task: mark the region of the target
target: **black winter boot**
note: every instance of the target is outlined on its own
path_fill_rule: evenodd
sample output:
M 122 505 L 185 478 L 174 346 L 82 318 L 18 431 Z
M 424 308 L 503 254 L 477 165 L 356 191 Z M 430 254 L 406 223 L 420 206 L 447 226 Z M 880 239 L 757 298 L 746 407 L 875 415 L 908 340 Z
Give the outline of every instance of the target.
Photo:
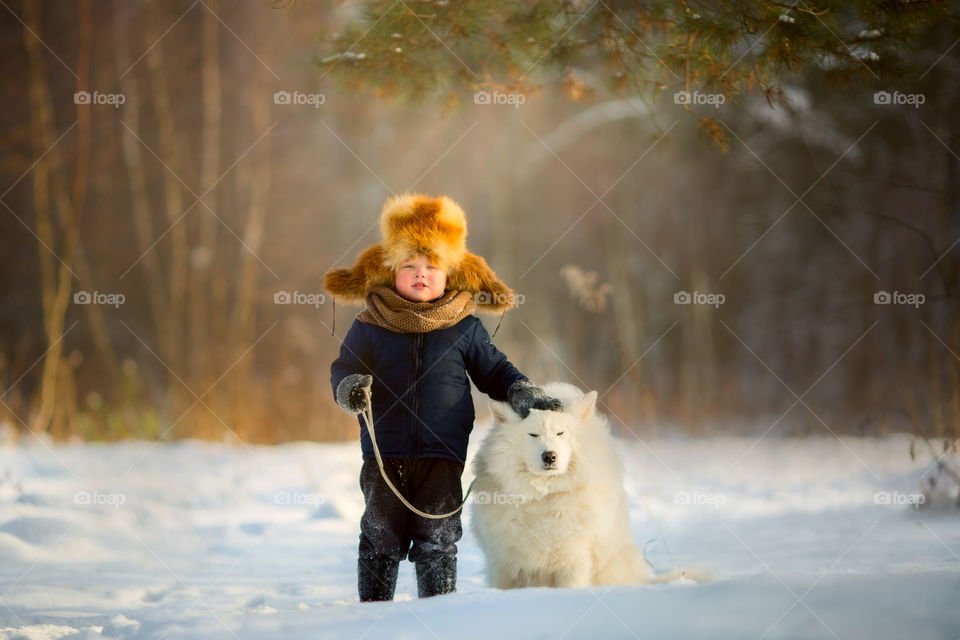
M 359 598 L 361 602 L 372 601 L 388 601 L 393 600 L 398 573 L 399 561 L 382 555 L 374 556 L 360 556 L 358 560 L 358 586 Z
M 416 563 L 416 571 L 418 590 L 418 596 L 422 598 L 454 592 L 456 584 L 456 556 L 441 556 L 432 560 Z

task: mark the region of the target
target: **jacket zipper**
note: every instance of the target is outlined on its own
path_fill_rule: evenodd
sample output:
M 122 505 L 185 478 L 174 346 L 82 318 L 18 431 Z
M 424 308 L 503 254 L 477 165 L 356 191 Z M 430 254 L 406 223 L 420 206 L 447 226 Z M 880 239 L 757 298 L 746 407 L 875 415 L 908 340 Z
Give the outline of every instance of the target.
M 412 392 L 410 428 L 409 430 L 410 438 L 408 441 L 408 451 L 410 451 L 412 456 L 420 456 L 420 440 L 416 437 L 417 431 L 417 427 L 416 422 L 419 411 L 419 393 L 418 393 L 420 370 L 422 367 L 422 359 L 423 337 L 423 333 L 416 333 L 414 336 L 414 353 L 411 384 L 410 388 Z

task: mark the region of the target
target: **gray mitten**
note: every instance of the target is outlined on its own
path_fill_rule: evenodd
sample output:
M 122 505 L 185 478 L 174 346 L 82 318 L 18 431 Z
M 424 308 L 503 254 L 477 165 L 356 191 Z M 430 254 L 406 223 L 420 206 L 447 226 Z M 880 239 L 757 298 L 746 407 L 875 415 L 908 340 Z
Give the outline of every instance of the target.
M 546 395 L 543 389 L 526 380 L 518 380 L 508 390 L 508 401 L 514 411 L 523 418 L 528 417 L 530 409 L 547 410 L 559 412 L 563 410 L 562 403 L 557 399 Z
M 364 389 L 372 386 L 372 376 L 368 374 L 351 374 L 342 379 L 337 388 L 336 395 L 336 402 L 344 411 L 351 415 L 356 415 L 364 411 L 368 408 L 368 404 Z

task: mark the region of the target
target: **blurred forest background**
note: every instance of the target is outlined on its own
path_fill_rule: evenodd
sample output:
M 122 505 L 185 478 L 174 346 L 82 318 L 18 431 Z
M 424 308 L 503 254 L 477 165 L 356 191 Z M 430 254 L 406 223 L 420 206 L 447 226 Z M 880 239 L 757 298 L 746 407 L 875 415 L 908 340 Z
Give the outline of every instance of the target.
M 449 195 L 464 207 L 470 224 L 469 245 L 524 299 L 503 318 L 494 342 L 534 381 L 565 380 L 597 391 L 614 428 L 623 433 L 872 434 L 900 431 L 948 439 L 960 437 L 960 34 L 957 3 L 859 3 L 845 15 L 837 3 L 753 3 L 749 21 L 735 3 L 631 3 L 375 2 L 361 3 L 158 0 L 65 3 L 25 0 L 0 7 L 3 86 L 0 119 L 0 419 L 17 430 L 88 439 L 205 437 L 267 442 L 356 438 L 359 428 L 333 404 L 328 367 L 357 308 L 333 306 L 320 287 L 323 274 L 379 240 L 377 221 L 383 200 L 405 190 Z M 507 7 L 525 12 L 498 23 Z

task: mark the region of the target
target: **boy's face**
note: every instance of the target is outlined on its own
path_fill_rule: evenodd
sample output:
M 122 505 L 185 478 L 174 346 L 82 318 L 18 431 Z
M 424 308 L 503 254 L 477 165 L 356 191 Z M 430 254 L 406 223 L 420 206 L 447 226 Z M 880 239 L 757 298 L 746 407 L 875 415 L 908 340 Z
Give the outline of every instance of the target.
M 446 282 L 446 273 L 433 263 L 425 255 L 419 254 L 403 262 L 397 270 L 395 281 L 395 288 L 400 295 L 409 300 L 417 302 L 429 301 L 439 297 L 443 294 Z

